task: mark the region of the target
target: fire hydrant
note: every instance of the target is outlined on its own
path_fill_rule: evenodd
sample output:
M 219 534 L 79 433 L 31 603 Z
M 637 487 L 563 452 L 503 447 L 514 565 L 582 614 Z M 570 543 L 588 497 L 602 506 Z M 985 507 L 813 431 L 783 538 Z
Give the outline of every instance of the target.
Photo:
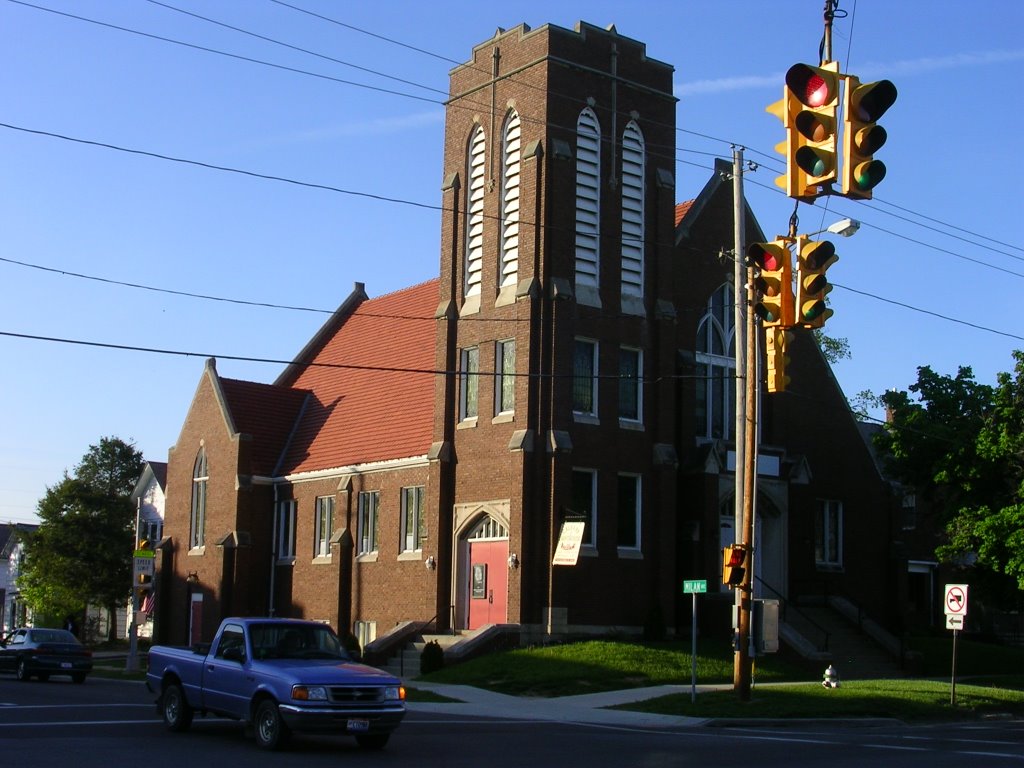
M 831 663 L 825 672 L 822 683 L 823 687 L 828 688 L 838 688 L 840 685 L 839 674 Z

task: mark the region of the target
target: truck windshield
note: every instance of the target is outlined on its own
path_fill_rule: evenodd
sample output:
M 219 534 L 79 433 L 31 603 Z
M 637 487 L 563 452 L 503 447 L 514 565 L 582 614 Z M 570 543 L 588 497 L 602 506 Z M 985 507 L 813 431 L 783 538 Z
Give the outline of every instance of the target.
M 272 623 L 274 624 L 253 624 L 250 629 L 254 658 L 259 659 L 285 658 L 298 659 L 331 659 L 348 660 L 349 656 L 342 646 L 337 636 L 329 626 L 319 626 L 307 624 Z

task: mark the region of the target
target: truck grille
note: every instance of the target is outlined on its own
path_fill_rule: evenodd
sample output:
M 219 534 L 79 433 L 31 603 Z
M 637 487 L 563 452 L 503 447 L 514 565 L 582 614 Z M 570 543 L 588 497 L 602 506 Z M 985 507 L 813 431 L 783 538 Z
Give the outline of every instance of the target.
M 358 705 L 360 704 L 383 702 L 383 688 L 379 686 L 335 686 L 330 688 L 330 699 L 333 703 Z

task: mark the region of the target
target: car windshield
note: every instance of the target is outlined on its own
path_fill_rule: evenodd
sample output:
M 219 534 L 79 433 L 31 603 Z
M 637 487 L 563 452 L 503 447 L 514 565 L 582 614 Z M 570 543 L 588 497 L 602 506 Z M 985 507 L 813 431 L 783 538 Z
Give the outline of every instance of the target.
M 28 640 L 35 643 L 54 643 L 77 644 L 77 640 L 74 635 L 65 630 L 57 629 L 31 629 L 28 634 Z
M 300 623 L 292 624 L 284 623 L 252 624 L 250 631 L 255 659 L 287 658 L 298 659 L 329 659 L 348 660 L 349 656 L 342 646 L 337 636 L 329 626 Z

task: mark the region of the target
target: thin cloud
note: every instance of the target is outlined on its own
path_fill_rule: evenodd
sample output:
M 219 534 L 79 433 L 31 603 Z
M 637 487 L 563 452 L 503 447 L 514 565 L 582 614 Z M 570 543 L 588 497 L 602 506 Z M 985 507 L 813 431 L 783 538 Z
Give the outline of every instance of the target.
M 995 50 L 961 53 L 938 57 L 927 57 L 884 64 L 872 63 L 857 67 L 857 75 L 862 78 L 908 76 L 931 73 L 937 71 L 1001 64 L 1024 60 L 1024 50 Z M 676 84 L 674 88 L 677 97 L 725 93 L 736 91 L 776 87 L 784 80 L 785 74 L 781 72 L 771 75 L 741 76 L 695 81 Z
M 385 135 L 400 133 L 427 125 L 443 123 L 445 115 L 443 108 L 431 111 L 388 118 L 382 118 L 327 127 L 295 134 L 291 137 L 292 141 L 309 141 L 358 136 Z

